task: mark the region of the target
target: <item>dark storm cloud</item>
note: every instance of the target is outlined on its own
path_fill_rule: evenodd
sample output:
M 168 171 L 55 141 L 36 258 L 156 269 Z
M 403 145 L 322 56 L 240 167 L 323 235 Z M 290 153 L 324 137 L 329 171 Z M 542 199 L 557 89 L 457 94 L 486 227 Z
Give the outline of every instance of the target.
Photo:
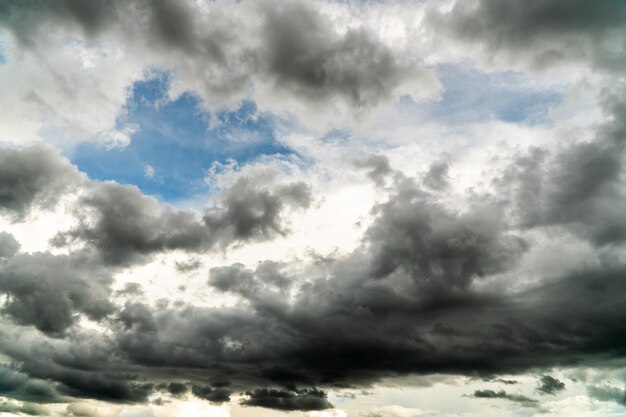
M 626 5 L 620 0 L 593 1 L 579 0 L 517 0 L 509 1 L 487 0 L 457 1 L 451 11 L 446 13 L 431 13 L 427 22 L 439 31 L 449 31 L 460 40 L 466 42 L 475 42 L 483 46 L 490 56 L 496 55 L 517 63 L 522 59 L 529 59 L 531 67 L 543 69 L 558 64 L 573 61 L 591 61 L 599 67 L 618 70 L 623 66 L 625 58 L 623 52 L 610 46 L 606 39 L 623 39 L 623 32 L 626 25 Z
M 258 389 L 251 392 L 247 392 L 248 398 L 243 400 L 241 403 L 248 406 L 255 406 L 280 410 L 290 411 L 301 410 L 305 411 L 312 410 L 322 410 L 334 407 L 329 403 L 324 392 L 314 389 L 295 391 L 288 391 L 269 389 Z
M 38 329 L 51 335 L 61 335 L 75 322 L 80 312 L 94 320 L 101 320 L 115 309 L 109 300 L 111 277 L 88 259 L 63 255 L 53 255 L 47 253 L 19 254 L 0 265 L 0 291 L 9 297 L 2 311 L 20 324 L 33 325 Z
M 55 151 L 42 145 L 38 145 L 20 149 L 0 147 L 0 214 L 7 214 L 14 220 L 21 220 L 33 208 L 51 208 L 67 188 L 78 183 L 80 176 L 77 170 Z
M 565 389 L 565 384 L 561 381 L 549 375 L 541 375 L 540 380 L 540 384 L 536 389 L 539 393 L 543 394 L 554 395 L 559 392 Z
M 492 399 L 503 399 L 514 402 L 518 404 L 523 407 L 532 408 L 540 408 L 539 401 L 528 397 L 523 395 L 516 394 L 512 394 L 508 393 L 503 390 L 498 391 L 488 390 L 476 390 L 472 396 L 475 398 Z
M 64 28 L 93 41 L 112 35 L 121 37 L 122 41 L 139 48 L 147 47 L 156 54 L 175 54 L 176 60 L 171 64 L 209 99 L 240 97 L 246 93 L 246 85 L 259 81 L 279 92 L 285 92 L 303 102 L 316 105 L 340 98 L 358 111 L 375 105 L 390 98 L 401 84 L 425 77 L 431 83 L 431 74 L 393 51 L 365 27 L 348 29 L 344 34 L 335 28 L 331 19 L 305 1 L 279 2 L 275 1 L 251 2 L 230 5 L 244 11 L 239 15 L 227 15 L 218 5 L 212 8 L 210 16 L 194 3 L 169 0 L 141 0 L 108 2 L 64 0 L 58 2 L 29 0 L 23 1 L 3 0 L 0 4 L 0 24 L 8 27 L 23 47 L 36 49 L 50 31 Z

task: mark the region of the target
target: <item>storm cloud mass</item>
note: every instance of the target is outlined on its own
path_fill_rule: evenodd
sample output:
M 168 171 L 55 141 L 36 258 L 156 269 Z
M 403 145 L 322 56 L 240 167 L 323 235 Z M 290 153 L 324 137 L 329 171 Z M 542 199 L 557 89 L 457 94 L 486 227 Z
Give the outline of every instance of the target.
M 618 1 L 510 0 L 395 2 L 184 2 L 161 0 L 48 2 L 0 0 L 0 86 L 10 87 L 0 104 L 14 103 L 0 122 L 0 414 L 102 417 L 205 415 L 250 415 L 262 408 L 311 416 L 401 416 L 437 413 L 429 401 L 385 403 L 394 388 L 447 389 L 454 401 L 439 400 L 441 415 L 453 415 L 466 404 L 516 415 L 552 413 L 563 416 L 580 405 L 593 416 L 625 410 L 623 362 L 626 354 L 626 85 L 622 67 L 626 60 L 626 3 Z M 188 181 L 184 194 L 167 193 Z

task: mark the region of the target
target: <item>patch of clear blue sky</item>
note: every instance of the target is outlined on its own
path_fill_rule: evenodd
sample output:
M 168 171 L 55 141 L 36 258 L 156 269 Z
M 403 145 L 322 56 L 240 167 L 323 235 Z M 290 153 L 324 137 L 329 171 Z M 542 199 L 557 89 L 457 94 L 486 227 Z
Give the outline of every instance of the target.
M 185 93 L 174 100 L 169 100 L 167 95 L 170 79 L 169 74 L 157 73 L 134 84 L 123 115 L 118 120 L 118 127 L 130 124 L 136 125 L 137 130 L 128 146 L 109 149 L 94 143 L 86 143 L 79 146 L 71 155 L 72 162 L 94 179 L 115 181 L 136 185 L 144 192 L 165 201 L 174 201 L 188 198 L 207 189 L 204 182 L 205 172 L 215 161 L 223 162 L 233 159 L 242 164 L 266 155 L 287 155 L 293 153 L 276 140 L 277 121 L 271 114 L 259 112 L 254 101 L 243 101 L 237 109 L 211 114 L 204 110 L 199 99 L 190 93 Z M 155 169 L 152 179 L 145 175 L 146 165 Z
M 485 73 L 464 65 L 443 64 L 436 67 L 443 86 L 442 100 L 416 104 L 409 96 L 401 100 L 401 108 L 417 112 L 424 120 L 455 125 L 478 122 L 493 119 L 511 123 L 536 124 L 547 122 L 547 110 L 562 101 L 565 89 L 555 88 L 540 89 L 536 87 L 529 87 L 528 79 L 521 73 L 510 71 Z

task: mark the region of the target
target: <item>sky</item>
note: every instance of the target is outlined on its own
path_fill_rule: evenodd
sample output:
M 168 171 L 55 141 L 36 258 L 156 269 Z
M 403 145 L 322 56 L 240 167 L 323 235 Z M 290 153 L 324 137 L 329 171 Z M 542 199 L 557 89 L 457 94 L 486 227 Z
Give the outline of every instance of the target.
M 622 0 L 109 0 L 0 0 L 0 416 L 103 417 L 541 417 L 626 417 L 626 2 Z

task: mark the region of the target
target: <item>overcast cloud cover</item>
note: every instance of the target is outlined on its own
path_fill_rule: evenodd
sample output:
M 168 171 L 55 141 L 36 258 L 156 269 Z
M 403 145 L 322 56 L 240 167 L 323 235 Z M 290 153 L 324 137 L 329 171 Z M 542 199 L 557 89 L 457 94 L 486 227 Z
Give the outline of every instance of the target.
M 0 0 L 0 414 L 70 417 L 230 417 L 292 415 L 312 417 L 523 416 L 626 416 L 626 2 L 619 0 L 442 0 L 410 1 Z

